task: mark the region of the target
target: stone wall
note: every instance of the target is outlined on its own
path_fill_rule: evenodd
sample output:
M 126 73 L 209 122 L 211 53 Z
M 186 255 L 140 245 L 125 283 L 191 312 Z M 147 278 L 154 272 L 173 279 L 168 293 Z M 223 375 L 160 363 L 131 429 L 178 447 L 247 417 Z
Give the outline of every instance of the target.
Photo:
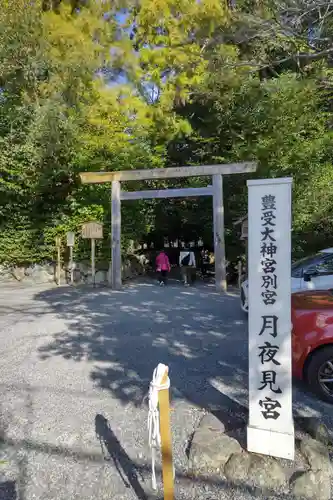
M 327 428 L 319 419 L 312 417 L 294 417 L 295 427 L 295 460 L 291 461 L 279 459 L 246 451 L 246 422 L 232 414 L 218 419 L 212 414 L 206 412 L 194 433 L 191 437 L 188 448 L 189 460 L 189 474 L 207 477 L 211 475 L 214 481 L 226 480 L 230 486 L 237 487 L 244 491 L 252 492 L 253 498 L 277 498 L 307 500 L 331 500 L 331 485 L 333 474 L 330 452 L 333 444 L 332 436 Z
M 32 284 L 52 283 L 56 281 L 56 263 L 45 263 L 43 264 L 33 264 L 25 266 L 12 266 L 0 265 L 0 283 L 11 282 L 21 282 L 25 284 Z M 122 276 L 123 280 L 132 279 L 138 276 L 146 274 L 148 266 L 148 260 L 145 255 L 130 255 L 123 258 L 122 269 Z M 88 284 L 93 282 L 90 263 L 85 261 L 74 263 L 73 268 L 73 276 L 75 284 Z M 110 264 L 107 262 L 96 262 L 95 282 L 101 284 L 107 284 L 110 276 Z M 70 270 L 68 265 L 64 264 L 61 268 L 61 281 L 63 285 L 70 280 Z

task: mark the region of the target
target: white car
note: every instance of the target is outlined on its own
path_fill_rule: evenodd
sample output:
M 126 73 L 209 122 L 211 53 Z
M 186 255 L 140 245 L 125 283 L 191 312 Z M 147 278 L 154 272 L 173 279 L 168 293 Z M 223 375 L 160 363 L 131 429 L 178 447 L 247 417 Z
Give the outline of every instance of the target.
M 291 281 L 292 293 L 298 291 L 310 289 L 316 289 L 323 290 L 333 288 L 333 248 L 328 248 L 321 251 L 315 255 L 296 261 L 291 267 Z M 244 312 L 248 313 L 248 280 L 245 280 L 241 285 L 241 307 Z

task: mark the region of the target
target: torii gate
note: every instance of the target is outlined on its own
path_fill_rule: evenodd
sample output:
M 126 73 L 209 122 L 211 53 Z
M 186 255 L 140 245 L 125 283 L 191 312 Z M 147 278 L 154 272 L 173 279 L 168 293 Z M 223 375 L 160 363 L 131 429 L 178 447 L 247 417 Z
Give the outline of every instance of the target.
M 111 223 L 112 235 L 112 249 L 111 253 L 112 279 L 111 286 L 115 289 L 120 289 L 122 285 L 121 270 L 121 201 L 129 200 L 163 198 L 182 197 L 213 196 L 213 204 L 214 240 L 215 264 L 215 273 L 216 291 L 221 292 L 227 291 L 224 225 L 223 180 L 223 175 L 250 173 L 256 171 L 257 165 L 254 161 L 242 163 L 175 167 L 154 169 L 132 170 L 108 172 L 85 172 L 79 173 L 83 184 L 104 183 L 112 183 L 112 219 Z M 212 176 L 212 186 L 197 188 L 171 189 L 127 192 L 121 191 L 120 182 L 125 181 L 191 177 Z

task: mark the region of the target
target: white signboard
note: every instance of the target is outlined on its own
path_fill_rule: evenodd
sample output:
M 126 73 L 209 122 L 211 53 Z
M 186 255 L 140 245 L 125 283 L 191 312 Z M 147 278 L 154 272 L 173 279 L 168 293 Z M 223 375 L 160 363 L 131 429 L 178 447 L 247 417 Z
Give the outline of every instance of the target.
M 67 246 L 69 247 L 73 247 L 74 245 L 75 237 L 75 233 L 73 232 L 67 232 Z
M 87 222 L 82 225 L 82 238 L 91 239 L 102 239 L 103 237 L 103 226 L 101 223 L 95 222 Z
M 249 422 L 247 436 L 248 451 L 294 460 L 294 429 L 292 413 L 291 312 L 291 189 L 292 179 L 287 178 L 248 181 L 248 236 L 249 302 Z

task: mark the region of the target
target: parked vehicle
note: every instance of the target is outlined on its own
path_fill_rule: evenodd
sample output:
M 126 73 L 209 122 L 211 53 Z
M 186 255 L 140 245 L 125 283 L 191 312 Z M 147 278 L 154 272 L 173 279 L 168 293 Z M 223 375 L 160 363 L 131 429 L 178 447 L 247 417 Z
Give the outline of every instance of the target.
M 292 294 L 291 304 L 293 329 L 292 332 L 292 351 L 293 375 L 298 378 L 305 380 L 313 392 L 317 394 L 323 400 L 333 403 L 333 290 L 323 290 L 321 291 L 305 291 Z
M 333 248 L 330 248 L 322 250 L 313 256 L 304 258 L 295 262 L 291 267 L 291 284 L 292 292 L 303 290 L 324 290 L 332 288 L 333 290 Z M 248 313 L 248 280 L 245 280 L 241 285 L 241 307 L 244 312 Z

